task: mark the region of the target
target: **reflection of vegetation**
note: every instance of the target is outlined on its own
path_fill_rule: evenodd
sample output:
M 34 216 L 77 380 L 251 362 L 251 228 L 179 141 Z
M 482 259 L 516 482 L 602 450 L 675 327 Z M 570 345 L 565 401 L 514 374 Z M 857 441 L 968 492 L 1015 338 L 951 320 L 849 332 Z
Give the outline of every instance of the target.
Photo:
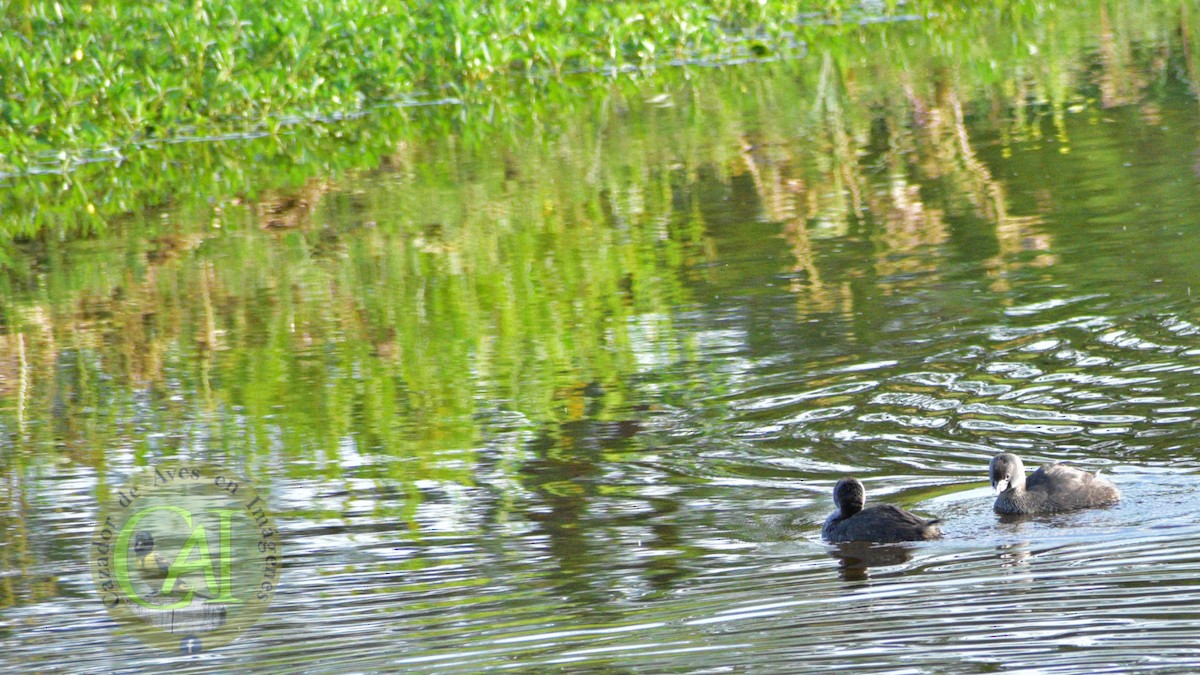
M 316 445 L 336 453 L 338 440 L 357 429 L 365 449 L 400 448 L 402 430 L 435 446 L 464 449 L 474 443 L 474 418 L 482 401 L 505 401 L 535 419 L 553 419 L 559 374 L 584 372 L 605 380 L 636 370 L 626 333 L 632 316 L 666 316 L 681 293 L 666 270 L 688 259 L 688 225 L 663 233 L 647 214 L 662 212 L 661 193 L 648 193 L 631 202 L 594 195 L 573 199 L 573 186 L 537 177 L 519 202 L 504 194 L 513 187 L 504 180 L 455 184 L 435 179 L 425 185 L 398 189 L 376 182 L 366 194 L 355 188 L 320 198 L 315 219 L 340 221 L 344 226 L 259 233 L 253 225 L 264 220 L 261 207 L 224 210 L 223 235 L 177 235 L 137 241 L 114 256 L 88 256 L 93 271 L 49 261 L 52 275 L 63 276 L 64 298 L 51 300 L 62 315 L 44 329 L 22 323 L 39 310 L 10 307 L 17 340 L 28 340 L 29 360 L 53 366 L 70 375 L 34 383 L 23 402 L 30 417 L 65 419 L 68 446 L 94 441 L 93 434 L 119 420 L 121 408 L 138 408 L 137 391 L 149 393 L 147 415 L 179 406 L 209 413 L 184 424 L 169 412 L 155 426 L 180 443 L 206 432 L 193 424 L 237 411 L 249 426 L 251 446 L 270 447 L 271 427 L 283 431 L 283 445 L 293 452 Z M 86 284 L 72 288 L 70 276 L 85 276 Z M 423 160 L 412 167 L 439 168 Z
M 1139 119 L 1151 121 L 1178 65 L 1197 73 L 1196 14 L 1176 3 L 1059 8 L 1054 22 L 1039 16 L 1034 3 L 1008 3 L 1007 8 L 957 15 L 954 7 L 925 22 L 856 28 L 806 26 L 808 58 L 697 74 L 679 69 L 637 81 L 581 79 L 512 87 L 493 104 L 391 112 L 245 139 L 146 146 L 123 162 L 86 164 L 64 175 L 15 178 L 3 193 L 0 293 L 0 437 L 6 486 L 0 502 L 24 511 L 23 459 L 55 457 L 104 471 L 114 453 L 138 460 L 183 451 L 264 463 L 282 455 L 286 472 L 336 475 L 364 455 L 356 474 L 394 479 L 409 489 L 419 478 L 471 483 L 490 425 L 537 430 L 539 456 L 524 467 L 501 461 L 540 500 L 563 513 L 583 512 L 593 492 L 568 485 L 571 471 L 596 474 L 607 458 L 569 456 L 589 440 L 555 434 L 564 424 L 586 436 L 590 420 L 625 420 L 646 374 L 690 354 L 676 311 L 706 288 L 747 290 L 712 261 L 729 241 L 775 247 L 789 282 L 801 313 L 869 315 L 874 295 L 902 292 L 956 258 L 980 262 L 993 289 L 1002 292 L 1011 274 L 1063 264 L 1055 249 L 1036 187 L 1005 178 L 1000 157 L 1034 177 L 1045 156 L 1021 156 L 1021 148 L 1053 147 L 1055 159 L 1120 165 L 1101 148 L 1093 159 L 1070 155 L 1079 136 L 1099 133 L 1102 107 L 1137 102 Z M 24 566 L 25 525 L 2 519 L 6 569 Z M 36 594 L 10 584 L 0 604 Z M 659 386 L 720 388 L 719 373 L 709 382 Z M 668 558 L 659 573 L 666 579 L 682 573 Z M 572 532 L 546 527 L 567 548 Z M 593 382 L 602 393 L 594 406 L 584 401 Z M 849 253 L 826 244 L 850 241 Z M 871 339 L 862 325 L 851 338 Z

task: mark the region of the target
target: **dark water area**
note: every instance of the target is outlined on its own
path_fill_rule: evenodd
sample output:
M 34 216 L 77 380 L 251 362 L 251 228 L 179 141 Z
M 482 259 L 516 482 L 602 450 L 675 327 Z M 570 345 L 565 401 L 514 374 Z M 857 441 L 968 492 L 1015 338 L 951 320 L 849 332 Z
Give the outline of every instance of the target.
M 600 112 L 596 126 L 527 157 L 414 150 L 386 170 L 299 189 L 194 222 L 166 209 L 157 235 L 134 225 L 112 237 L 23 244 L 5 278 L 0 391 L 0 664 L 5 670 L 95 672 L 138 670 L 772 672 L 1111 672 L 1200 670 L 1200 379 L 1200 111 L 1178 49 L 1153 41 L 1132 43 L 1126 70 L 1105 70 L 1102 44 L 1079 55 L 1086 77 L 1057 104 L 1022 98 L 1003 104 L 951 87 L 884 105 L 889 95 L 820 94 L 821 60 L 757 68 L 752 87 L 724 70 L 697 74 L 692 100 L 668 91 L 675 105 Z M 286 544 L 282 582 L 268 613 L 232 645 L 191 657 L 155 650 L 119 632 L 97 598 L 86 560 L 97 512 L 136 467 L 190 458 L 237 467 L 268 497 Z M 1106 474 L 1124 494 L 1113 508 L 1004 520 L 992 512 L 986 465 L 1000 451 L 1019 453 L 1030 469 L 1057 459 Z M 835 481 L 849 474 L 864 480 L 869 498 L 942 519 L 943 540 L 910 545 L 828 545 L 819 538 Z M 297 193 L 311 205 L 296 217 Z

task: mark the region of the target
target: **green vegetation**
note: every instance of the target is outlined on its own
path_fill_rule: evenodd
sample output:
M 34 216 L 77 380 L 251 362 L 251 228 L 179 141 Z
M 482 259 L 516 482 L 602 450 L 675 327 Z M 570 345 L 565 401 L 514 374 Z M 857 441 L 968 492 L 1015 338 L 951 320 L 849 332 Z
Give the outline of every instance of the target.
M 264 128 L 274 132 L 290 122 L 354 114 L 377 105 L 450 96 L 477 103 L 493 98 L 493 88 L 510 86 L 512 78 L 556 78 L 570 72 L 652 66 L 683 58 L 723 59 L 786 49 L 793 24 L 808 3 L 822 9 L 833 3 L 655 0 L 611 3 L 503 1 L 395 2 L 380 0 L 217 2 L 201 0 L 187 3 L 106 3 L 26 1 L 6 4 L 0 23 L 0 71 L 7 74 L 0 82 L 0 170 L 21 170 L 60 156 L 66 162 L 93 155 L 124 154 L 129 146 L 157 138 L 202 136 Z
M 97 232 L 116 219 L 167 204 L 198 210 L 234 199 L 253 200 L 260 191 L 296 189 L 312 178 L 335 178 L 341 171 L 375 170 L 399 147 L 450 136 L 460 139 L 459 148 L 514 146 L 557 134 L 560 123 L 601 107 L 678 89 L 712 65 L 753 53 L 794 63 L 804 86 L 834 93 L 815 100 L 831 115 L 856 112 L 855 99 L 895 103 L 933 87 L 951 87 L 963 103 L 987 98 L 992 106 L 1050 105 L 1059 121 L 1073 93 L 1090 87 L 1092 60 L 1080 56 L 1102 50 L 1103 68 L 1116 78 L 1095 96 L 1121 99 L 1134 84 L 1121 73 L 1138 62 L 1140 45 L 1161 43 L 1179 28 L 1190 72 L 1200 71 L 1194 15 L 1184 2 L 1090 3 L 1060 7 L 1027 0 L 984 7 L 915 3 L 887 10 L 896 20 L 856 24 L 866 16 L 836 9 L 837 3 L 563 3 L 546 12 L 540 3 L 486 3 L 487 10 L 448 3 L 426 3 L 402 10 L 383 3 L 162 4 L 9 3 L 0 17 L 0 175 L 10 174 L 0 187 L 0 265 L 5 264 L 8 238 L 32 236 L 44 227 L 65 235 Z M 845 92 L 828 86 L 849 77 L 856 81 Z M 670 66 L 686 56 L 692 65 Z

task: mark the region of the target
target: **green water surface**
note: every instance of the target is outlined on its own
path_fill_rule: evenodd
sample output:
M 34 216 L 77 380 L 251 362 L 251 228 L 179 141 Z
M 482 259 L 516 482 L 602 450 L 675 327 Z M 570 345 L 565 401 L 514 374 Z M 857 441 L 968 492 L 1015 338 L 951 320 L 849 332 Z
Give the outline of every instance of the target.
M 669 67 L 644 77 L 598 77 L 583 96 L 556 94 L 515 118 L 450 104 L 293 127 L 278 136 L 249 134 L 140 147 L 125 160 L 5 180 L 0 282 L 0 667 L 25 670 L 210 669 L 691 672 L 727 668 L 764 672 L 1190 669 L 1200 668 L 1197 421 L 1200 360 L 1200 14 L 1179 3 L 1098 3 L 1018 17 L 935 18 L 849 25 L 795 59 Z M 97 513 L 135 468 L 184 459 L 237 467 L 270 501 L 288 553 L 280 587 L 263 621 L 233 644 L 198 657 L 175 656 L 116 633 L 92 586 L 87 549 Z M 1126 498 L 1112 510 L 1001 524 L 983 487 L 991 454 L 1018 451 L 1031 466 L 1062 458 L 1110 473 Z M 943 541 L 868 554 L 831 548 L 818 539 L 834 481 L 850 473 L 863 478 L 871 496 L 944 519 Z

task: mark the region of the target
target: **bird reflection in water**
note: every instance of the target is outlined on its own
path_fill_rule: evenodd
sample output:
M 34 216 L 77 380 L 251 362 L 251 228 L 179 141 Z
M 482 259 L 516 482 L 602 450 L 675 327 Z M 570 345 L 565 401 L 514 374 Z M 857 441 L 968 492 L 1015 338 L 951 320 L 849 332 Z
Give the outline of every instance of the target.
M 912 558 L 912 546 L 903 544 L 877 544 L 866 542 L 844 542 L 829 546 L 829 555 L 839 561 L 839 577 L 844 581 L 865 581 L 871 578 L 870 567 L 886 567 L 904 564 Z

